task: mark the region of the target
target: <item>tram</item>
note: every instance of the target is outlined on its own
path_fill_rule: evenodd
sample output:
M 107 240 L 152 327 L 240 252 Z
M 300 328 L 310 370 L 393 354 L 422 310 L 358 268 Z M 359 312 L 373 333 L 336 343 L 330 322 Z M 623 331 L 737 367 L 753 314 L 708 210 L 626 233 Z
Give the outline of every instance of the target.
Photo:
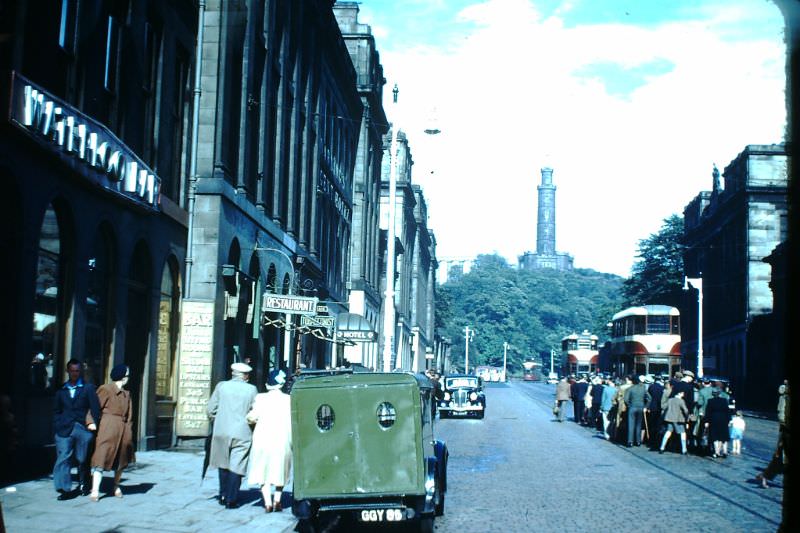
M 591 334 L 587 329 L 580 334 L 573 333 L 563 338 L 561 342 L 562 348 L 562 363 L 564 373 L 576 375 L 581 374 L 587 374 L 597 372 L 599 362 L 598 339 L 596 335 Z
M 677 308 L 664 305 L 646 305 L 626 309 L 615 314 L 612 319 L 612 338 L 610 344 L 610 359 L 613 372 L 620 376 L 628 374 L 672 375 L 681 368 L 681 359 L 680 314 Z
M 523 361 L 523 372 L 524 370 L 523 379 L 525 381 L 538 381 L 537 367 L 537 363 L 533 361 Z

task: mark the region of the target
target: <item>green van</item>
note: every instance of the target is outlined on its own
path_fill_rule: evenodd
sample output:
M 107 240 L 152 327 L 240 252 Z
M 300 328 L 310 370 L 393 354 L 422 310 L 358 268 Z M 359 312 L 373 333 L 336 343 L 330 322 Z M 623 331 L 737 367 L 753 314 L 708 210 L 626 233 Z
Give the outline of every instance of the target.
M 291 391 L 294 475 L 292 511 L 308 531 L 335 517 L 370 524 L 403 522 L 418 525 L 421 531 L 432 531 L 434 517 L 444 513 L 448 453 L 444 442 L 433 439 L 434 385 L 426 376 L 407 373 L 378 373 L 345 371 L 303 372 L 298 378 Z

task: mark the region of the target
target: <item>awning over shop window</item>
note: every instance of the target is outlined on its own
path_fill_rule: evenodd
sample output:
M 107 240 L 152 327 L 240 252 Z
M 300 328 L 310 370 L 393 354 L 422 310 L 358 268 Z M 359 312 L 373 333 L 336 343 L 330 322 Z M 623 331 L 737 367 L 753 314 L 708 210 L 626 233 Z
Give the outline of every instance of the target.
M 336 338 L 341 341 L 364 342 L 373 342 L 377 340 L 377 334 L 373 329 L 369 322 L 361 315 L 356 313 L 338 313 L 336 323 Z

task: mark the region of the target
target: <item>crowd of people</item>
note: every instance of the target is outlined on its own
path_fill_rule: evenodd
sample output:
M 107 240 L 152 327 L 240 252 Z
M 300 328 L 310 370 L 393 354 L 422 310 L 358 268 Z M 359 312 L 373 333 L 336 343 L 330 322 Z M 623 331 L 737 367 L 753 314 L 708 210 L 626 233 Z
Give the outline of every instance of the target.
M 737 410 L 733 392 L 727 382 L 706 378 L 697 379 L 691 370 L 676 372 L 672 379 L 668 376 L 633 375 L 616 378 L 598 375 L 563 376 L 556 386 L 553 411 L 558 421 L 564 422 L 569 401 L 573 408 L 572 416 L 574 421 L 597 431 L 607 440 L 629 447 L 648 445 L 653 451 L 704 455 L 719 458 L 740 454 L 746 423 L 741 411 Z M 772 471 L 767 471 L 760 480 L 771 479 Z

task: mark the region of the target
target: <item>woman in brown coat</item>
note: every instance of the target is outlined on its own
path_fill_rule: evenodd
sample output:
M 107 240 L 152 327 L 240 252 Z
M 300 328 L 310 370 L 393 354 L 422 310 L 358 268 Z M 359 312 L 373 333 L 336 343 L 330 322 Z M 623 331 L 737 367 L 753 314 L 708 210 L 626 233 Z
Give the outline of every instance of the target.
M 99 490 L 104 470 L 115 470 L 113 495 L 121 499 L 122 493 L 119 485 L 123 469 L 130 463 L 135 461 L 132 440 L 132 404 L 129 391 L 122 389 L 129 381 L 129 368 L 125 365 L 116 365 L 110 373 L 111 382 L 98 388 L 97 393 L 100 403 L 101 417 L 96 440 L 95 450 L 91 460 L 92 470 L 92 488 L 90 496 L 91 501 L 99 501 Z

